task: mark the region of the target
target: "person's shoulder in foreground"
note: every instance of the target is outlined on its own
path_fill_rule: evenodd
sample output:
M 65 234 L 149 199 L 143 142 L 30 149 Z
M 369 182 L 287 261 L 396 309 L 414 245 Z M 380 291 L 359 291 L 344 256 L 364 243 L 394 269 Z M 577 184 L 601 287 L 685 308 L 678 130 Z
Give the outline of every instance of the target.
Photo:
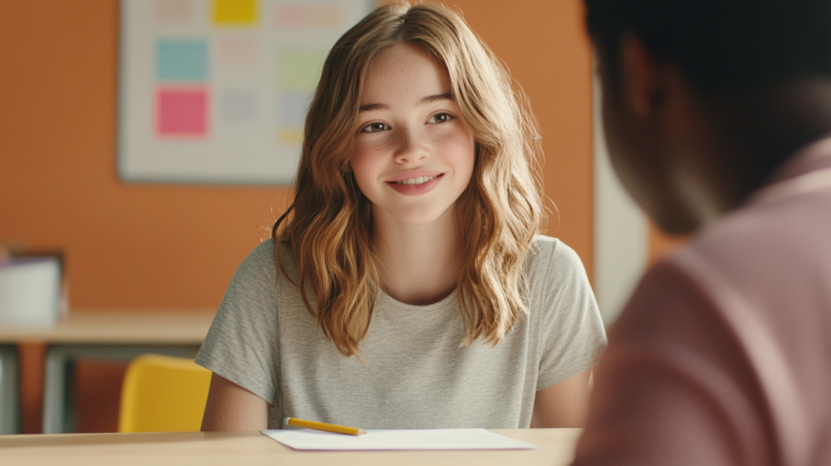
M 613 165 L 627 190 L 663 231 L 697 234 L 691 245 L 649 270 L 610 333 L 608 349 L 597 369 L 589 423 L 577 449 L 575 464 L 702 465 L 811 465 L 831 462 L 831 399 L 831 352 L 826 341 L 831 329 L 831 141 L 831 47 L 826 35 L 831 26 L 831 3 L 827 0 L 770 0 L 765 2 L 700 0 L 645 2 L 641 0 L 586 0 L 588 31 L 597 50 L 603 93 L 604 129 Z
M 831 354 L 827 343 L 831 328 L 828 312 L 831 296 L 831 178 L 831 149 L 826 152 L 828 188 L 787 194 L 775 188 L 799 185 L 800 175 L 761 191 L 749 206 L 728 216 L 678 253 L 656 265 L 646 275 L 609 336 L 610 347 L 597 369 L 589 424 L 579 446 L 578 464 L 722 464 L 745 465 L 792 464 L 781 459 L 826 455 L 831 415 L 827 394 L 831 392 Z M 810 170 L 801 177 L 822 174 L 821 170 Z

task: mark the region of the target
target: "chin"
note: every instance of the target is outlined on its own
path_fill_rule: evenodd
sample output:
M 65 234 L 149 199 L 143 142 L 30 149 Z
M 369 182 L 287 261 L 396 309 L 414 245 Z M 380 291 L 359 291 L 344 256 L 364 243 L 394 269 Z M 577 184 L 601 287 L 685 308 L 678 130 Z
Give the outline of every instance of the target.
M 413 225 L 425 225 L 433 223 L 442 218 L 445 214 L 449 213 L 449 209 L 441 209 L 419 206 L 413 206 L 406 209 L 400 209 L 390 216 L 402 224 Z
M 398 217 L 399 221 L 402 223 L 410 225 L 427 225 L 435 222 L 440 219 L 441 215 L 437 214 L 418 214 L 416 215 L 402 215 Z

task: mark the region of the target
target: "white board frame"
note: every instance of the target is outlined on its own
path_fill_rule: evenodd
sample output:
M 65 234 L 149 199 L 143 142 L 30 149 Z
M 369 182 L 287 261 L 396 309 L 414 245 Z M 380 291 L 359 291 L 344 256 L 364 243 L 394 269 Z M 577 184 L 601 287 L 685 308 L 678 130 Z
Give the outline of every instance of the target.
M 253 26 L 215 25 L 213 16 L 214 0 L 120 0 L 120 23 L 117 157 L 118 175 L 122 181 L 141 183 L 165 183 L 287 185 L 292 182 L 298 166 L 301 136 L 296 124 L 285 125 L 285 112 L 302 123 L 313 86 L 294 93 L 281 87 L 280 62 L 275 56 L 285 50 L 319 51 L 319 66 L 338 37 L 377 6 L 370 0 L 256 0 L 259 24 Z M 163 79 L 159 57 L 162 40 L 179 41 L 200 40 L 207 44 L 208 70 L 206 78 L 180 82 L 175 79 Z M 206 129 L 203 133 L 183 134 L 194 129 L 162 129 L 162 88 L 174 90 L 173 95 L 195 89 L 193 96 L 205 90 L 207 114 L 202 120 Z M 278 9 L 294 5 L 317 9 L 341 8 L 338 26 L 323 27 L 319 20 L 315 26 L 279 28 Z M 256 59 L 240 65 L 231 61 L 234 42 L 254 44 Z M 160 15 L 165 2 L 189 7 L 187 19 L 165 23 Z M 301 106 L 298 99 L 304 92 L 307 96 Z M 284 102 L 293 102 L 289 113 Z M 226 63 L 220 61 L 222 50 L 226 57 Z

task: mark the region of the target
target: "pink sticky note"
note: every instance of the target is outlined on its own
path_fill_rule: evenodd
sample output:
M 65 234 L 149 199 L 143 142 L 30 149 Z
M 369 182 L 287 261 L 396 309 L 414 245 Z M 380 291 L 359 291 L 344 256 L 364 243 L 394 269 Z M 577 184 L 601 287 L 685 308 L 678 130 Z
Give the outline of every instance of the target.
M 328 29 L 337 28 L 342 22 L 342 12 L 340 8 L 336 6 L 317 6 L 295 5 L 281 6 L 274 10 L 274 23 L 278 28 L 293 29 L 301 29 L 305 28 L 320 29 Z
M 206 89 L 158 89 L 157 94 L 157 131 L 159 136 L 204 136 L 207 132 L 207 108 L 208 98 Z
M 274 19 L 276 26 L 283 28 L 301 28 L 306 26 L 307 20 L 308 8 L 298 5 L 296 6 L 283 6 L 279 7 L 275 10 Z
M 191 17 L 191 12 L 192 8 L 189 0 L 165 0 L 156 2 L 156 19 L 159 23 L 166 24 L 179 24 L 186 23 Z
M 256 64 L 258 57 L 258 48 L 259 42 L 256 36 L 220 36 L 218 39 L 218 55 L 221 63 L 227 65 L 252 65 Z

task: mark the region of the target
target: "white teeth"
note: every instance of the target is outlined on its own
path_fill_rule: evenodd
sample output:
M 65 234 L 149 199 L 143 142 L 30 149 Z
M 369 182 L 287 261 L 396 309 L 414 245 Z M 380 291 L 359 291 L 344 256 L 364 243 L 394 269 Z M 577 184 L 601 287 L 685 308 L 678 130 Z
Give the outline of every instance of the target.
M 397 181 L 394 183 L 398 184 L 415 185 L 419 185 L 431 180 L 435 178 L 435 176 L 428 176 L 424 177 L 420 177 L 412 179 L 407 180 Z

